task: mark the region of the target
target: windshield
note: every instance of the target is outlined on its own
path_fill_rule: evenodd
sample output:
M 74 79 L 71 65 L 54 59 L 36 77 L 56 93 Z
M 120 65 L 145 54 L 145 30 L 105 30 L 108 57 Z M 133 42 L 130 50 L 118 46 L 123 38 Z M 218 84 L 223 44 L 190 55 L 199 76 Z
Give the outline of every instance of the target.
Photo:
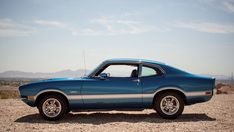
M 92 74 L 98 70 L 103 64 L 102 62 L 101 64 L 99 64 L 96 68 L 92 70 L 86 75 L 83 77 L 88 77 L 92 76 Z

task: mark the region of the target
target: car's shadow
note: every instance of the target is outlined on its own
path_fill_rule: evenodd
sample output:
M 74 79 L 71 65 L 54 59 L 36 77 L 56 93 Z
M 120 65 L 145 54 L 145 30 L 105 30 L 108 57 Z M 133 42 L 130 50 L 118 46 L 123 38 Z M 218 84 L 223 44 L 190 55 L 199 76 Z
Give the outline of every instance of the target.
M 208 115 L 202 113 L 192 114 L 187 114 L 185 113 L 176 119 L 170 120 L 165 119 L 161 118 L 158 114 L 154 113 L 146 114 L 139 114 L 119 113 L 93 113 L 89 114 L 83 113 L 74 114 L 70 113 L 62 119 L 58 121 L 47 121 L 41 118 L 39 114 L 33 114 L 24 116 L 19 118 L 15 120 L 15 122 L 32 123 L 49 123 L 53 124 L 62 123 L 67 123 L 96 124 L 96 125 L 114 122 L 128 122 L 133 123 L 142 122 L 157 123 L 184 122 L 188 122 L 207 121 L 214 121 L 217 119 L 207 116 Z

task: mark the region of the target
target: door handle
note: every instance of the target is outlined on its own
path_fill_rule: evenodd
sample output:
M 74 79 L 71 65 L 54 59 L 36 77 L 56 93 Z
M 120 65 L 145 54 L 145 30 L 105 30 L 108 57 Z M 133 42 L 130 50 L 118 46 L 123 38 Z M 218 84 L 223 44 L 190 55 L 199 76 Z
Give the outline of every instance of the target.
M 133 82 L 135 82 L 139 83 L 140 81 L 140 79 L 134 79 Z

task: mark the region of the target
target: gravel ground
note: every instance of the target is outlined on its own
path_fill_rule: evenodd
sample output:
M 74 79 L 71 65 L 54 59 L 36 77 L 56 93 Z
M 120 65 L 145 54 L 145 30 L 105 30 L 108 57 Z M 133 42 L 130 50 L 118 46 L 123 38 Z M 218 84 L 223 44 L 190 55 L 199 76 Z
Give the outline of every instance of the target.
M 61 120 L 60 121 L 52 122 L 43 120 L 38 113 L 37 109 L 29 107 L 18 99 L 4 99 L 0 100 L 0 132 L 9 131 L 91 131 L 100 132 L 119 131 L 185 131 L 234 131 L 234 94 L 230 94 L 226 95 L 215 95 L 209 102 L 188 106 L 186 106 L 183 115 L 178 118 L 174 120 L 166 120 L 161 118 L 157 115 L 155 111 L 151 110 L 137 111 L 127 111 L 91 112 L 85 112 L 71 113 Z

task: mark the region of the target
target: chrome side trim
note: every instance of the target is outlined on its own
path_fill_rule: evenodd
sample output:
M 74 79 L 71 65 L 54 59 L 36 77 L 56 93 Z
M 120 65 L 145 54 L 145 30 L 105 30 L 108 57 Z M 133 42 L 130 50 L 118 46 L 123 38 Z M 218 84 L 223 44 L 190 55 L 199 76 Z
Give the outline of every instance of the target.
M 187 96 L 186 94 L 187 93 L 182 90 L 178 88 L 174 87 L 165 87 L 163 88 L 162 88 L 153 93 L 149 94 L 143 94 L 143 98 L 155 97 L 153 96 L 155 95 L 159 92 L 165 90 L 177 90 L 183 93 Z
M 209 92 L 213 92 L 211 91 L 199 91 L 195 92 L 186 92 L 186 96 L 188 97 L 197 96 L 211 96 L 211 94 L 208 95 L 205 93 Z
M 69 100 L 74 100 L 91 99 L 116 99 L 139 98 L 153 98 L 155 94 L 156 94 L 161 91 L 166 90 L 176 90 L 180 91 L 185 94 L 186 97 L 201 96 L 210 96 L 212 95 L 207 95 L 206 92 L 213 92 L 211 91 L 203 91 L 189 92 L 185 92 L 180 89 L 173 87 L 166 87 L 168 88 L 163 88 L 153 93 L 145 94 L 108 94 L 92 95 L 68 95 L 63 92 L 59 90 L 51 89 L 41 91 L 36 95 L 34 96 L 34 100 L 41 94 L 47 92 L 57 92 L 62 94 Z
M 46 92 L 57 92 L 63 94 L 67 99 L 68 97 L 68 95 L 67 95 L 63 92 L 59 90 L 51 89 L 45 89 L 47 90 L 43 90 L 38 93 L 34 96 L 34 100 L 36 100 L 38 96 Z
M 104 95 L 68 95 L 68 99 L 70 100 L 74 100 L 87 99 L 118 99 L 133 98 L 142 98 L 142 94 L 108 94 Z
M 67 99 L 70 100 L 82 100 L 82 95 L 68 95 Z
M 156 93 L 151 93 L 153 94 L 116 94 L 100 95 L 68 95 L 68 99 L 71 100 L 89 99 L 124 99 L 139 98 L 153 98 L 155 94 Z M 211 96 L 209 95 L 204 94 L 209 91 L 201 91 L 199 92 L 186 92 L 186 97 L 201 96 Z
M 178 88 L 174 87 L 167 87 L 163 88 L 151 94 L 143 94 L 143 98 L 146 97 L 151 97 L 158 93 L 159 92 L 165 90 L 176 90 L 182 92 L 186 97 L 197 96 L 209 96 L 211 95 L 207 95 L 206 92 L 212 92 L 212 90 L 208 91 L 198 91 L 190 92 L 186 92 Z
M 120 99 L 129 98 L 142 98 L 142 94 L 109 94 L 107 95 L 82 95 L 83 99 L 117 99 L 122 98 Z

